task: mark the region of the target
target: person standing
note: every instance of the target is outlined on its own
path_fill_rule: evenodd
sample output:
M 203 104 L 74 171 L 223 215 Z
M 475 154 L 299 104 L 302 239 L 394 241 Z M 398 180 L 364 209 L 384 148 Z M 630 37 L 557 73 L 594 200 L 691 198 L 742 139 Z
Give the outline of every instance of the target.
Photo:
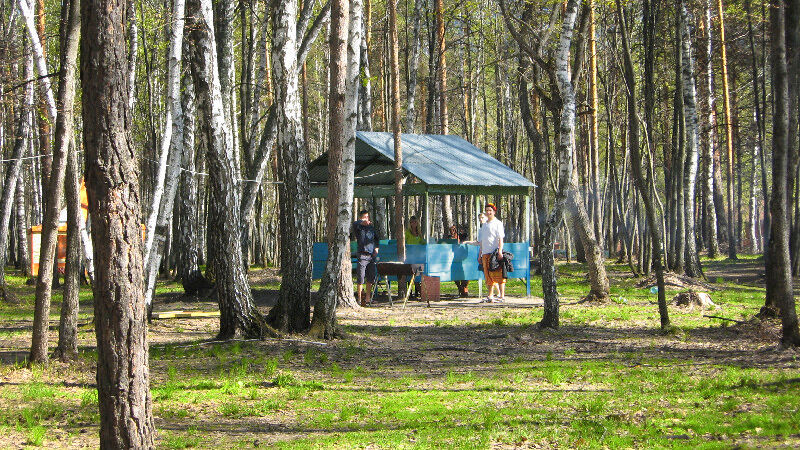
M 461 298 L 465 298 L 469 296 L 468 285 L 470 281 L 464 280 L 453 280 L 458 289 L 459 297 Z M 456 240 L 460 244 L 466 244 L 466 234 L 458 232 L 460 228 L 453 224 L 450 228 L 450 238 Z
M 420 229 L 420 225 L 418 217 L 414 215 L 410 217 L 409 224 L 409 228 L 405 232 L 405 241 L 406 245 L 425 245 L 425 240 Z
M 372 288 L 377 276 L 377 269 L 376 265 L 379 248 L 379 238 L 367 210 L 363 210 L 359 212 L 359 220 L 353 223 L 351 230 L 351 236 L 357 241 L 357 249 L 358 271 L 357 278 L 358 300 L 362 307 L 372 302 Z M 366 293 L 364 293 L 364 288 L 366 284 Z
M 501 267 L 494 271 L 490 271 L 490 262 L 492 254 L 496 251 L 498 260 L 502 260 L 503 256 L 503 251 L 504 229 L 502 222 L 496 218 L 497 207 L 492 203 L 488 203 L 485 208 L 484 212 L 487 218 L 487 222 L 482 226 L 479 232 L 480 257 L 489 294 L 483 301 L 487 302 L 504 301 L 505 297 L 505 285 L 506 281 L 503 276 Z M 500 295 L 498 299 L 493 296 L 494 287 L 498 287 Z

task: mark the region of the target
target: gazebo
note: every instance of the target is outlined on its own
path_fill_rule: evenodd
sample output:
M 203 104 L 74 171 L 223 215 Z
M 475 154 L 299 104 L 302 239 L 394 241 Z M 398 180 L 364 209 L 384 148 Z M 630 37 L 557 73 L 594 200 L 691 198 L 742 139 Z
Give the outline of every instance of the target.
M 433 135 L 401 134 L 403 177 L 415 176 L 417 182 L 404 184 L 403 194 L 409 196 L 424 196 L 425 211 L 423 227 L 427 245 L 406 245 L 406 264 L 424 264 L 424 275 L 440 277 L 440 281 L 461 280 L 483 280 L 483 273 L 477 270 L 477 246 L 452 243 L 436 243 L 431 239 L 430 206 L 429 195 L 476 195 L 476 210 L 480 210 L 478 195 L 524 195 L 523 243 L 504 243 L 504 250 L 514 254 L 514 270 L 508 278 L 526 278 L 527 296 L 530 296 L 529 232 L 530 228 L 530 191 L 534 184 L 521 175 L 462 138 L 452 135 Z M 394 196 L 394 140 L 392 132 L 358 132 L 356 136 L 354 194 L 355 198 L 373 198 Z M 328 165 L 328 154 L 325 153 L 310 163 L 311 197 L 324 199 L 327 195 Z M 313 278 L 320 278 L 327 258 L 327 243 L 316 243 L 313 252 Z M 397 258 L 396 245 L 388 241 L 381 241 L 379 253 L 382 262 Z

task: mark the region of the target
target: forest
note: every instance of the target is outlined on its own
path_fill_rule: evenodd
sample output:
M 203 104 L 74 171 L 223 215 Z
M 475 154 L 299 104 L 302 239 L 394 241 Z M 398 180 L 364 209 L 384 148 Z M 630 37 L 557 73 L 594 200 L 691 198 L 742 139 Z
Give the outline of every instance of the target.
M 321 448 L 800 447 L 800 337 L 796 301 L 800 293 L 800 0 L 539 0 L 0 0 L 0 448 Z M 494 207 L 504 238 L 518 268 L 495 298 L 474 258 L 459 278 L 453 257 L 485 249 L 479 215 Z M 503 184 L 431 187 L 430 176 L 495 179 L 498 166 L 534 187 L 514 190 Z M 485 164 L 434 158 L 436 149 L 417 148 L 420 136 L 475 148 Z M 353 250 L 354 231 L 364 210 L 371 214 L 376 251 Z M 379 260 L 372 302 L 362 301 L 361 256 Z M 388 264 L 424 272 L 421 283 L 387 277 Z M 432 277 L 441 247 L 449 258 L 441 282 Z M 408 242 L 411 223 L 423 222 L 422 243 Z M 368 136 L 384 136 L 388 150 L 375 152 Z

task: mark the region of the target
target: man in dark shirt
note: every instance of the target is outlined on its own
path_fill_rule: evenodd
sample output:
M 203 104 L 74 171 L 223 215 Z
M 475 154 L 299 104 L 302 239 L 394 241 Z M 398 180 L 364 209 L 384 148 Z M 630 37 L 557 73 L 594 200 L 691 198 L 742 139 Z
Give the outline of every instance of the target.
M 351 236 L 355 239 L 357 243 L 358 275 L 357 279 L 358 289 L 358 298 L 361 306 L 371 303 L 372 287 L 377 277 L 376 262 L 379 249 L 379 238 L 373 224 L 370 220 L 369 213 L 366 209 L 359 212 L 359 220 L 353 223 L 351 230 Z M 363 293 L 365 283 L 366 285 L 366 294 Z

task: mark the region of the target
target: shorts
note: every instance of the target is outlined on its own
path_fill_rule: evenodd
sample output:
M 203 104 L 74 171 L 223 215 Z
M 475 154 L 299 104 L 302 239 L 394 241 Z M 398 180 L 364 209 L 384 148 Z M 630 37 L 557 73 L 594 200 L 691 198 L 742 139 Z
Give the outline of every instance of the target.
M 370 254 L 361 254 L 358 256 L 357 277 L 357 284 L 364 284 L 365 280 L 369 283 L 374 283 L 377 277 L 377 268 L 375 258 Z

